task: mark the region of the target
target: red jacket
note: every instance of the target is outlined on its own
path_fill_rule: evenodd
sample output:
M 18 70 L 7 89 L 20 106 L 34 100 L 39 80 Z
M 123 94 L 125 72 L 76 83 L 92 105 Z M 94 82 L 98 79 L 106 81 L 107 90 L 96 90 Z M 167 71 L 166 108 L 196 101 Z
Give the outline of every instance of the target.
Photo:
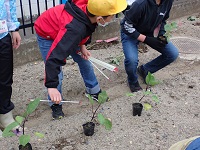
M 49 9 L 43 13 L 42 13 L 40 17 L 35 21 L 34 26 L 37 34 L 42 37 L 53 41 L 52 45 L 50 49 L 46 58 L 45 69 L 46 76 L 45 85 L 48 88 L 55 88 L 59 85 L 58 76 L 60 72 L 60 66 L 65 65 L 65 59 L 74 51 L 78 49 L 78 45 L 82 45 L 87 41 L 89 37 L 94 31 L 96 27 L 96 24 L 92 24 L 86 14 L 87 0 L 74 0 L 74 3 L 67 2 L 64 6 L 64 4 L 58 5 L 54 7 Z

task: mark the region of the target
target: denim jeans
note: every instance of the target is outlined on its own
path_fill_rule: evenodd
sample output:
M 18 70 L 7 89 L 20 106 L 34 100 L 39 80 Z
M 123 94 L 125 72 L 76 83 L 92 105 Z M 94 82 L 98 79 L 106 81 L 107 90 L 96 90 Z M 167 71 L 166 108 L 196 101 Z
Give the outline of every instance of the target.
M 83 59 L 77 52 L 79 49 L 78 45 L 77 47 L 77 51 L 73 51 L 73 52 L 71 55 L 73 59 L 77 64 L 78 62 L 79 69 L 83 79 L 84 83 L 86 87 L 86 92 L 90 94 L 94 94 L 99 92 L 100 91 L 100 87 L 97 80 L 95 75 L 94 72 L 92 64 L 91 65 L 90 61 Z M 53 40 L 48 40 L 43 38 L 36 34 L 39 47 L 42 57 L 45 63 L 46 59 L 46 57 L 48 53 L 53 42 Z M 58 76 L 59 80 L 59 84 L 57 87 L 58 91 L 62 94 L 62 85 L 63 75 L 62 68 L 61 66 L 61 71 Z M 54 103 L 50 102 L 49 104 L 50 106 Z M 48 94 L 48 98 L 50 101 L 50 98 Z
M 126 72 L 128 76 L 128 82 L 129 84 L 133 84 L 137 82 L 138 78 L 137 73 L 138 59 L 138 47 L 139 41 L 135 39 L 132 38 L 121 31 L 121 39 L 123 50 L 125 57 L 124 63 Z M 175 60 L 178 56 L 178 49 L 170 42 L 161 50 L 156 50 L 161 53 L 161 55 L 149 62 L 143 65 L 145 72 L 155 73 L 157 71 L 163 68 Z
M 186 149 L 187 150 L 200 150 L 200 138 L 198 138 L 196 139 L 190 143 Z

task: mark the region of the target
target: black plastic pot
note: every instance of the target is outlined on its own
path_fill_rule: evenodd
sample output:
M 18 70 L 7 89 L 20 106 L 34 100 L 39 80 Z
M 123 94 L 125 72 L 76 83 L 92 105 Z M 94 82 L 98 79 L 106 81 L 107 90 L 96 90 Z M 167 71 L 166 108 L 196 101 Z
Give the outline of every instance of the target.
M 30 143 L 27 143 L 25 146 L 21 145 L 19 145 L 19 150 L 32 150 L 32 147 Z
M 92 122 L 88 122 L 82 125 L 83 126 L 84 134 L 87 136 L 92 136 L 94 133 L 95 124 Z
M 143 107 L 144 106 L 140 103 L 134 103 L 132 104 L 133 110 L 133 116 L 137 116 L 135 115 L 141 116 L 142 111 Z

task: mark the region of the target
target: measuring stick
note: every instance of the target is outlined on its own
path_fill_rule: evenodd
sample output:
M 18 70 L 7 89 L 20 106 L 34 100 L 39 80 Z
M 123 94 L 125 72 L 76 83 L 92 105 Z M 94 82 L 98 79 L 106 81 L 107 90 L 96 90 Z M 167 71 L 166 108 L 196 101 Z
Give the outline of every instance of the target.
M 94 67 L 105 77 L 109 80 L 110 80 L 109 77 L 106 76 L 94 63 L 89 59 L 89 60 Z
M 60 102 L 66 103 L 70 103 L 81 104 L 81 101 L 62 101 Z M 39 100 L 42 102 L 49 102 L 49 100 Z M 30 101 L 34 101 L 34 99 L 30 99 Z
M 92 61 L 92 62 L 97 64 L 109 70 L 114 72 L 118 72 L 118 68 L 105 62 L 104 62 L 93 57 L 89 57 L 89 60 Z

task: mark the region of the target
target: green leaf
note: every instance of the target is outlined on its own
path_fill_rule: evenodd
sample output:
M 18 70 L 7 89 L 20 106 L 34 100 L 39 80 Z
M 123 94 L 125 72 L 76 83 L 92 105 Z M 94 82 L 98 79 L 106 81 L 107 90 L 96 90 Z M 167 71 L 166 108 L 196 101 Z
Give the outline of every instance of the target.
M 170 24 L 166 24 L 164 27 L 164 28 L 166 32 L 171 30 L 171 25 Z
M 149 95 L 154 94 L 150 91 L 146 91 L 145 90 L 144 95 Z
M 155 101 L 157 103 L 161 102 L 160 101 L 156 95 L 153 95 L 152 97 L 153 101 Z
M 148 75 L 147 75 L 145 80 L 146 80 L 147 85 L 153 86 L 159 84 L 160 82 L 155 79 L 154 75 L 149 72 L 148 71 Z
M 19 124 L 23 124 L 21 123 L 23 122 L 25 118 L 21 116 L 16 116 L 15 119 Z
M 111 130 L 112 128 L 112 123 L 109 119 L 105 119 L 104 124 L 104 125 L 106 129 L 107 130 Z
M 23 116 L 24 118 L 25 116 L 25 118 L 33 112 L 35 111 L 35 110 L 39 104 L 40 103 L 40 99 L 35 99 L 35 100 L 30 102 L 27 107 L 26 111 Z
M 9 132 L 3 132 L 2 136 L 5 137 L 11 137 L 15 135 L 12 131 L 7 131 Z
M 88 98 L 91 105 L 95 104 L 94 103 L 94 101 L 91 95 L 88 94 Z
M 152 108 L 153 107 L 149 104 L 147 103 L 144 103 L 143 107 L 144 105 L 144 110 L 148 111 L 148 110 Z
M 106 92 L 107 91 L 101 91 L 103 92 L 99 93 L 98 98 L 98 103 L 101 104 L 105 103 L 108 98 L 108 96 Z
M 115 64 L 119 66 L 119 64 L 120 60 L 116 58 L 112 59 L 110 62 L 113 64 Z
M 44 138 L 44 134 L 37 132 L 35 132 L 35 135 L 40 138 Z
M 186 19 L 190 21 L 195 21 L 196 19 L 196 17 L 195 16 L 191 16 Z
M 100 113 L 97 115 L 98 119 L 98 120 L 100 124 L 104 124 L 105 120 L 105 117 Z
M 131 93 L 126 93 L 126 96 L 131 97 L 131 96 L 135 96 L 135 94 Z
M 172 22 L 171 25 L 172 29 L 176 29 L 177 27 L 177 23 L 176 22 Z
M 16 122 L 16 121 L 12 123 L 7 126 L 4 130 L 2 136 L 4 137 L 8 137 L 16 135 L 11 131 L 11 130 L 19 125 L 18 122 Z
M 19 141 L 20 145 L 24 146 L 28 143 L 30 142 L 30 135 L 22 135 L 19 137 Z

